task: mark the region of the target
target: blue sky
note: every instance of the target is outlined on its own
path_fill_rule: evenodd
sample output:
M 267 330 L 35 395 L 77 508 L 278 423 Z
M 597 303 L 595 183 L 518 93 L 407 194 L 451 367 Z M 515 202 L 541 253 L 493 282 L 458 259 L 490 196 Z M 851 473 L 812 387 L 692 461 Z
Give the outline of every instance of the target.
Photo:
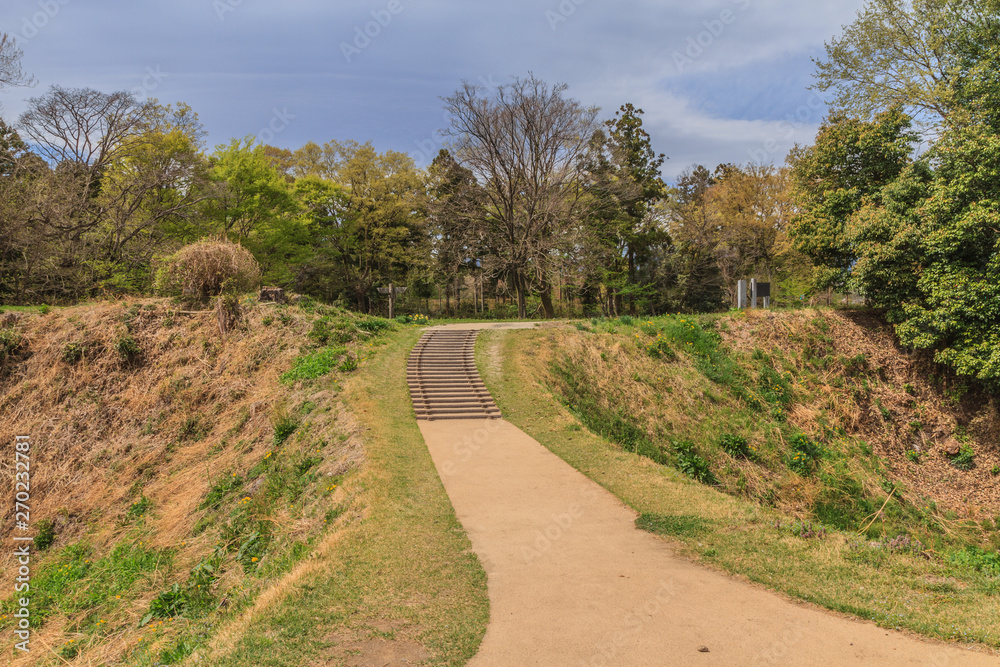
M 441 100 L 466 80 L 490 86 L 530 71 L 547 82 L 569 84 L 567 95 L 601 108 L 607 118 L 625 101 L 642 108 L 656 150 L 669 156 L 663 171 L 669 181 L 692 164 L 744 163 L 751 160 L 781 162 L 793 143 L 810 143 L 826 111 L 821 99 L 810 91 L 813 58 L 823 55 L 823 44 L 853 19 L 863 0 L 811 4 L 793 0 L 718 0 L 710 3 L 669 0 L 516 0 L 492 2 L 429 0 L 298 1 L 283 3 L 254 0 L 175 0 L 157 4 L 120 0 L 6 0 L 0 8 L 0 29 L 16 37 L 25 54 L 24 67 L 39 80 L 35 89 L 12 89 L 0 94 L 5 118 L 15 120 L 29 97 L 43 94 L 51 84 L 109 91 L 127 89 L 164 103 L 187 102 L 197 111 L 207 131 L 209 146 L 252 133 L 275 145 L 295 149 L 310 140 L 371 140 L 378 149 L 408 151 L 422 166 L 442 147 L 438 131 L 445 125 Z

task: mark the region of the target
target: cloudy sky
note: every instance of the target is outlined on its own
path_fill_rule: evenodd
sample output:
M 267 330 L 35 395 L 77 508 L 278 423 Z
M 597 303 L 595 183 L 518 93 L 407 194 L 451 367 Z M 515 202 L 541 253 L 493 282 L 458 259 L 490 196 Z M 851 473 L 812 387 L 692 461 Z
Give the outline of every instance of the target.
M 814 68 L 811 59 L 823 55 L 823 44 L 851 22 L 864 0 L 818 3 L 795 0 L 511 0 L 487 2 L 447 0 L 299 0 L 283 3 L 260 0 L 175 0 L 153 3 L 118 0 L 5 0 L 0 8 L 0 30 L 15 36 L 24 51 L 24 66 L 39 82 L 34 89 L 12 89 L 0 94 L 4 116 L 13 120 L 25 107 L 27 97 L 41 95 L 51 84 L 109 91 L 127 89 L 164 103 L 187 102 L 200 114 L 210 146 L 252 134 L 272 144 L 294 149 L 311 140 L 371 140 L 377 149 L 409 152 L 423 166 L 441 147 L 439 130 L 445 126 L 441 98 L 453 92 L 465 80 L 491 87 L 529 71 L 545 81 L 567 83 L 567 94 L 610 115 L 626 101 L 642 108 L 656 150 L 669 156 L 663 172 L 668 181 L 696 162 L 712 167 L 721 162 L 781 162 L 794 142 L 810 143 L 826 111 L 821 98 L 808 89 Z

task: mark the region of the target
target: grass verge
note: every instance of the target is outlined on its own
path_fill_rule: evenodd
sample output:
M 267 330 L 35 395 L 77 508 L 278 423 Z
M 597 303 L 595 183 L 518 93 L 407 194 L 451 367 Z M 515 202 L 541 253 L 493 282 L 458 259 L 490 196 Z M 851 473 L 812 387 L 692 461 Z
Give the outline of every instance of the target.
M 198 657 L 220 667 L 231 665 L 372 664 L 389 656 L 425 665 L 463 665 L 476 651 L 487 626 L 488 608 L 485 574 L 449 502 L 413 417 L 404 377 L 405 359 L 421 331 L 407 328 L 380 350 L 345 388 L 345 401 L 365 429 L 365 467 L 345 483 L 356 500 L 350 511 L 356 514 L 316 549 L 315 557 L 289 576 L 276 601 L 259 603 L 228 631 L 224 628 L 211 650 Z
M 486 331 L 478 342 L 480 372 L 506 418 L 640 513 L 639 527 L 671 538 L 688 557 L 817 605 L 873 621 L 886 628 L 904 629 L 943 639 L 1000 647 L 1000 633 L 994 620 L 1000 616 L 1000 589 L 988 553 L 965 551 L 975 567 L 952 558 L 929 557 L 903 540 L 875 540 L 851 532 L 825 529 L 749 499 L 734 496 L 686 477 L 678 470 L 643 454 L 639 440 L 632 452 L 583 427 L 549 389 L 553 360 L 566 332 L 556 330 Z

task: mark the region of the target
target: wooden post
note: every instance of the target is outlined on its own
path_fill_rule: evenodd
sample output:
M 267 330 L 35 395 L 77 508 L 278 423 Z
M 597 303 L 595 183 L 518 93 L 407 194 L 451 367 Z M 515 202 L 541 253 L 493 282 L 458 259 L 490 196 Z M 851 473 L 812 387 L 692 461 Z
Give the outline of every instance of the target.
M 393 283 L 389 283 L 389 320 L 394 319 L 395 292 L 395 287 Z

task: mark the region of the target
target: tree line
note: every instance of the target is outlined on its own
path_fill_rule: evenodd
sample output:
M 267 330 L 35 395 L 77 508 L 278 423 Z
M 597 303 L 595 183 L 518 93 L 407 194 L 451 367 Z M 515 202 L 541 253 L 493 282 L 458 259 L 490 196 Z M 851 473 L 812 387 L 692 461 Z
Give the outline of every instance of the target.
M 529 74 L 492 89 L 465 83 L 446 100 L 448 146 L 423 170 L 408 155 L 352 141 L 311 142 L 294 151 L 237 139 L 206 151 L 203 129 L 191 107 L 140 101 L 129 94 L 56 87 L 32 100 L 16 123 L 0 122 L 0 300 L 16 303 L 65 302 L 107 294 L 148 292 L 161 259 L 199 238 L 222 238 L 240 243 L 256 256 L 267 282 L 370 312 L 380 307 L 379 286 L 409 285 L 410 309 L 439 304 L 512 315 L 631 314 L 718 310 L 732 305 L 736 281 L 746 276 L 771 281 L 778 304 L 833 290 L 857 293 L 885 313 L 906 346 L 927 350 L 960 373 L 992 383 L 1000 380 L 1000 17 L 1000 0 L 871 0 L 817 63 L 816 87 L 835 98 L 813 146 L 796 146 L 784 165 L 691 166 L 671 185 L 659 174 L 666 156 L 655 151 L 642 123 L 643 111 L 625 103 L 610 119 L 566 95 L 566 85 L 550 85 Z M 28 83 L 13 39 L 0 40 L 0 88 Z
M 610 120 L 566 95 L 566 85 L 550 85 L 530 75 L 490 90 L 466 83 L 444 102 L 451 123 L 449 147 L 421 170 L 409 155 L 354 141 L 310 142 L 294 151 L 239 138 L 206 150 L 205 133 L 193 108 L 136 99 L 131 93 L 55 87 L 32 99 L 16 122 L 0 119 L 0 301 L 12 303 L 72 302 L 97 296 L 150 292 L 159 263 L 183 246 L 207 237 L 240 243 L 255 255 L 266 282 L 370 312 L 382 305 L 378 288 L 390 284 L 409 286 L 410 308 L 427 307 L 434 298 L 445 311 L 499 309 L 511 315 L 612 314 L 720 309 L 730 304 L 733 278 L 753 274 L 787 282 L 789 296 L 804 289 L 805 258 L 788 243 L 789 186 L 787 169 L 724 164 L 710 174 L 704 167 L 693 168 L 672 188 L 659 175 L 665 156 L 654 151 L 642 123 L 642 110 L 625 103 Z M 2 86 L 25 83 L 15 43 L 5 36 Z

